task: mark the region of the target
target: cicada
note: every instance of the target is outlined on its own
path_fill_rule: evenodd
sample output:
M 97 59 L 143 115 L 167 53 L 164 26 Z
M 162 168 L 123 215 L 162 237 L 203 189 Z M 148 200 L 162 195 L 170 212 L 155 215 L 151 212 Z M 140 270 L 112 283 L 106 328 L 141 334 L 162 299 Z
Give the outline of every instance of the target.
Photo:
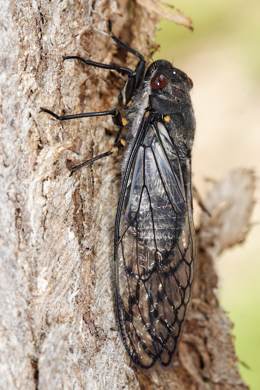
M 75 59 L 84 64 L 115 71 L 127 77 L 124 87 L 119 96 L 117 108 L 101 112 L 91 112 L 60 116 L 49 110 L 41 109 L 59 120 L 66 120 L 86 117 L 111 115 L 119 128 L 115 143 L 119 146 L 124 132 L 126 144 L 121 167 L 121 187 L 115 219 L 113 272 L 114 298 L 116 316 L 123 343 L 130 357 L 135 364 L 144 368 L 150 368 L 158 361 L 165 366 L 169 365 L 177 346 L 191 294 L 194 260 L 196 251 L 194 237 L 191 176 L 191 155 L 195 129 L 195 120 L 190 95 L 190 91 L 193 85 L 189 77 L 166 60 L 158 60 L 147 66 L 143 56 L 112 34 L 110 26 L 111 36 L 116 45 L 138 58 L 135 70 L 115 64 L 105 64 L 75 56 L 68 56 L 63 59 Z M 74 171 L 112 153 L 108 151 L 71 168 Z

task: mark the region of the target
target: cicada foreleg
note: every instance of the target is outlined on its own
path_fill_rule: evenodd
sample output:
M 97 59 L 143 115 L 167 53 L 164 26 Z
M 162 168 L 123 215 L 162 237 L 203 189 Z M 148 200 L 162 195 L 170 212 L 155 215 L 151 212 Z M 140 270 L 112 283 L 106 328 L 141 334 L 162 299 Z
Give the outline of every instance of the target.
M 111 37 L 117 46 L 132 54 L 139 59 L 134 72 L 133 72 L 132 76 L 129 77 L 125 87 L 125 91 L 124 92 L 125 96 L 123 96 L 124 104 L 127 104 L 131 99 L 136 89 L 140 84 L 140 83 L 143 79 L 145 71 L 145 67 L 146 63 L 144 58 L 142 54 L 138 51 L 122 41 L 112 33 L 112 22 L 110 21 L 109 20 L 108 25 L 109 31 L 111 35 Z
M 119 74 L 128 76 L 122 96 L 122 101 L 124 105 L 130 101 L 136 89 L 143 78 L 145 70 L 145 62 L 144 58 L 140 53 L 123 42 L 112 33 L 112 25 L 109 21 L 109 31 L 113 40 L 117 46 L 131 53 L 139 59 L 135 70 L 115 64 L 106 64 L 83 58 L 79 56 L 64 56 L 63 60 L 77 60 L 86 65 L 109 70 L 113 70 L 119 73 Z M 114 142 L 114 147 L 124 146 L 124 141 L 120 139 L 125 124 L 121 114 L 117 109 L 113 109 L 105 111 L 95 112 L 88 112 L 72 114 L 60 115 L 46 108 L 41 107 L 41 111 L 50 115 L 56 119 L 62 121 L 91 117 L 106 116 L 112 116 L 114 122 L 119 128 L 119 129 Z M 83 167 L 87 166 L 97 161 L 114 153 L 115 148 L 111 148 L 113 149 L 100 154 L 91 159 L 85 160 L 78 164 L 71 166 L 70 169 L 72 173 Z
M 89 59 L 85 59 L 79 56 L 64 56 L 63 59 L 66 60 L 72 59 L 74 60 L 78 60 L 84 64 L 95 67 L 109 70 L 113 70 L 123 75 L 127 75 L 128 77 L 122 96 L 122 101 L 125 106 L 131 99 L 135 91 L 138 87 L 143 79 L 144 74 L 145 70 L 145 60 L 141 53 L 136 50 L 132 48 L 127 44 L 122 41 L 112 33 L 112 25 L 110 20 L 108 25 L 112 40 L 114 41 L 117 46 L 132 54 L 139 59 L 134 71 L 130 69 L 130 68 L 111 63 L 112 64 L 107 64 L 94 61 Z

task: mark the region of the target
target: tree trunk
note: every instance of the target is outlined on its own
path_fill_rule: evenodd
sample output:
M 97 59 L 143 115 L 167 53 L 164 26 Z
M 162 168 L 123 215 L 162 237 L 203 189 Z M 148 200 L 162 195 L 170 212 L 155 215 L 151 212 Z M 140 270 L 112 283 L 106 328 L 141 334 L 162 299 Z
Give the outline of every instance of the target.
M 63 55 L 77 54 L 104 62 L 123 59 L 130 64 L 131 58 L 118 51 L 106 34 L 108 18 L 114 19 L 114 31 L 123 39 L 147 55 L 151 47 L 156 18 L 145 8 L 133 1 L 121 0 L 7 1 L 1 0 L 1 117 L 2 127 L 0 143 L 1 151 L 1 175 L 0 212 L 1 217 L 0 310 L 0 389 L 7 389 L 195 389 L 246 389 L 239 375 L 230 331 L 232 326 L 216 299 L 217 277 L 214 270 L 214 259 L 222 250 L 244 239 L 249 222 L 254 186 L 254 175 L 247 171 L 236 171 L 223 182 L 215 185 L 206 203 L 212 214 L 211 218 L 203 216 L 198 234 L 198 256 L 193 295 L 179 349 L 173 365 L 166 370 L 159 367 L 146 371 L 132 367 L 122 345 L 114 320 L 110 267 L 112 259 L 113 226 L 118 193 L 120 164 L 118 158 L 111 157 L 71 176 L 67 166 L 67 160 L 80 160 L 110 149 L 113 143 L 110 133 L 113 127 L 111 119 L 92 118 L 61 123 L 38 111 L 41 106 L 68 113 L 103 110 L 113 106 L 123 81 L 105 71 L 62 60 Z M 230 218 L 236 219 L 230 226 Z

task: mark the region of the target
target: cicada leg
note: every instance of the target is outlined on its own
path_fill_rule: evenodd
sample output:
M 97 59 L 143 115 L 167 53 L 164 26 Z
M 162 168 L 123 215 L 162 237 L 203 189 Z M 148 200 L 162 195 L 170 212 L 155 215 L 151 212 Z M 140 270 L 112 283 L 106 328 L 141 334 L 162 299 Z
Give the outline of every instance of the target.
M 112 150 L 105 152 L 98 155 L 90 159 L 86 160 L 83 161 L 78 164 L 73 165 L 68 167 L 72 174 L 76 171 L 84 167 L 88 166 L 101 159 L 111 155 L 112 153 L 113 155 L 113 150 Z
M 122 41 L 112 33 L 112 25 L 110 20 L 108 24 L 112 40 L 114 41 L 117 46 L 132 54 L 138 58 L 139 60 L 136 66 L 135 70 L 131 70 L 130 68 L 111 63 L 112 64 L 106 64 L 94 61 L 89 59 L 85 59 L 79 56 L 64 56 L 63 59 L 67 60 L 71 59 L 78 60 L 84 64 L 95 67 L 109 70 L 113 70 L 123 75 L 127 75 L 128 77 L 122 96 L 123 104 L 126 105 L 131 99 L 136 89 L 140 84 L 143 79 L 144 74 L 145 70 L 145 60 L 142 54 L 128 45 Z
M 105 111 L 99 112 L 89 112 L 76 114 L 64 115 L 59 115 L 52 111 L 48 109 L 44 108 L 41 107 L 40 110 L 50 115 L 56 119 L 61 121 L 68 120 L 77 119 L 87 117 L 103 116 L 107 116 L 111 115 L 114 119 L 116 121 L 120 124 L 121 116 L 121 114 L 116 109 L 112 110 Z M 83 167 L 90 165 L 98 160 L 113 154 L 114 150 L 113 149 L 109 151 L 107 151 L 96 156 L 91 159 L 85 160 L 77 164 L 70 167 L 69 168 L 71 172 L 72 173 L 78 170 Z M 114 146 L 118 146 L 120 142 L 120 138 L 119 134 L 121 133 L 121 130 L 119 130 L 114 143 Z
M 125 106 L 130 101 L 136 89 L 143 78 L 145 70 L 145 62 L 144 58 L 140 53 L 123 42 L 112 33 L 112 25 L 109 21 L 109 31 L 113 40 L 117 46 L 135 55 L 139 60 L 135 70 L 115 64 L 106 64 L 83 58 L 79 56 L 64 56 L 63 59 L 66 60 L 72 59 L 73 60 L 78 60 L 86 65 L 109 70 L 113 70 L 123 75 L 127 75 L 128 79 L 122 94 L 122 102 Z M 121 114 L 118 110 L 114 109 L 97 112 L 89 112 L 73 114 L 60 115 L 48 109 L 41 107 L 41 111 L 50 115 L 56 119 L 61 121 L 77 119 L 88 117 L 107 116 L 112 116 L 114 122 L 119 128 L 114 144 L 114 146 L 124 146 L 124 142 L 121 142 L 121 136 L 124 124 Z M 70 167 L 72 173 L 81 168 L 89 165 L 100 159 L 108 156 L 112 154 L 114 150 L 111 150 L 100 154 L 91 159 L 83 161 L 80 163 Z
M 127 51 L 132 54 L 139 59 L 134 72 L 134 83 L 132 91 L 129 91 L 129 96 L 127 96 L 126 103 L 131 99 L 132 95 L 135 90 L 140 84 L 144 76 L 145 68 L 145 61 L 144 57 L 138 50 L 134 49 L 127 44 L 122 41 L 112 33 L 112 23 L 110 19 L 108 23 L 108 28 L 111 35 L 111 37 L 117 46 Z
M 108 116 L 117 117 L 118 113 L 119 112 L 115 109 L 110 110 L 106 111 L 94 112 L 88 112 L 75 114 L 63 115 L 59 115 L 52 111 L 48 109 L 41 107 L 40 106 L 40 111 L 43 112 L 47 113 L 56 119 L 62 121 L 68 120 L 77 119 L 88 117 L 104 116 Z

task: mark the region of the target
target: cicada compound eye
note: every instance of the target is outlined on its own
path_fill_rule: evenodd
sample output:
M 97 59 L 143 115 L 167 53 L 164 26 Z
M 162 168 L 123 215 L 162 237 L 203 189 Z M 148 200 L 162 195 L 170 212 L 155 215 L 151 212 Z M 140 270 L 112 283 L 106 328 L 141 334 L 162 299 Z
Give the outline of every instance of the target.
M 154 76 L 151 80 L 151 88 L 154 90 L 158 90 L 163 89 L 167 86 L 168 82 L 168 79 L 162 74 L 161 74 Z

